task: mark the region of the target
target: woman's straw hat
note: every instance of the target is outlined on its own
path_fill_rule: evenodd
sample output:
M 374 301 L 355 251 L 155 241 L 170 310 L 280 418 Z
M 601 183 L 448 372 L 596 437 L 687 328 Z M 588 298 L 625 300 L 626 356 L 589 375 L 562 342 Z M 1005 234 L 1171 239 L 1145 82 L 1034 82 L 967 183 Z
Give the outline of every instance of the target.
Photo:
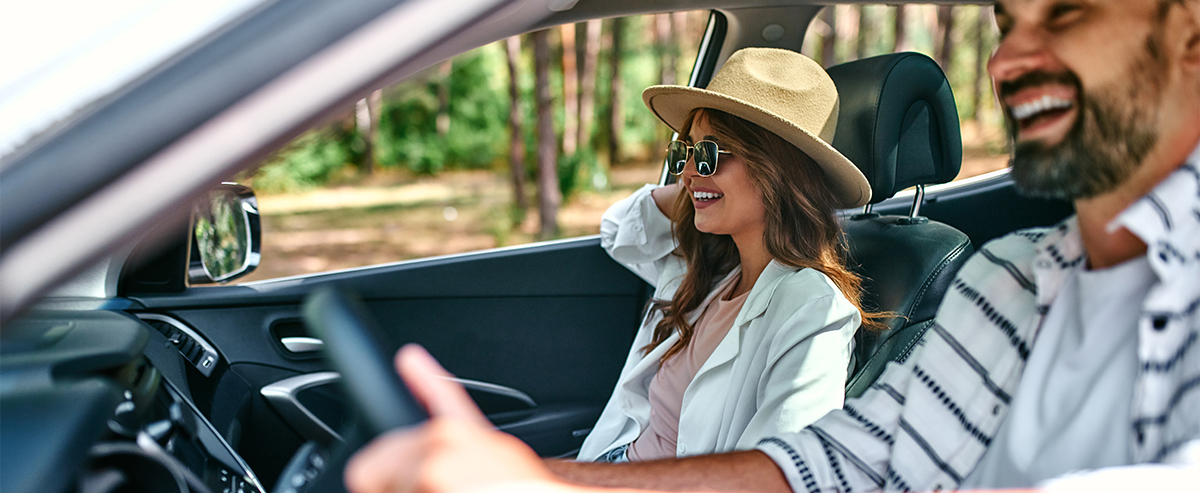
M 643 93 L 644 102 L 662 121 L 676 131 L 680 128 L 691 111 L 696 108 L 711 108 L 731 114 L 752 122 L 790 142 L 817 162 L 824 172 L 826 180 L 843 208 L 859 207 L 868 203 L 871 196 L 870 185 L 859 169 L 849 160 L 831 146 L 837 124 L 839 100 L 835 84 L 819 64 L 805 56 L 789 50 L 766 48 L 747 48 L 734 52 L 705 89 L 671 85 L 650 86 Z

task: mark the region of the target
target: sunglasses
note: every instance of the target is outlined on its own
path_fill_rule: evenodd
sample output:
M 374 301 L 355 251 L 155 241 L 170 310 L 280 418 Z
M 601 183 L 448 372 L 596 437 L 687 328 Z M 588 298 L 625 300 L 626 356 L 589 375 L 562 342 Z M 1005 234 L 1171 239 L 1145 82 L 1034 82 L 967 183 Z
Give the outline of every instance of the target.
M 697 174 L 705 177 L 713 175 L 716 171 L 718 162 L 718 155 L 723 154 L 733 154 L 728 151 L 720 150 L 716 142 L 705 140 L 698 141 L 693 146 L 679 140 L 674 140 L 667 145 L 667 159 L 669 172 L 677 176 L 682 174 L 687 162 L 694 152 Z

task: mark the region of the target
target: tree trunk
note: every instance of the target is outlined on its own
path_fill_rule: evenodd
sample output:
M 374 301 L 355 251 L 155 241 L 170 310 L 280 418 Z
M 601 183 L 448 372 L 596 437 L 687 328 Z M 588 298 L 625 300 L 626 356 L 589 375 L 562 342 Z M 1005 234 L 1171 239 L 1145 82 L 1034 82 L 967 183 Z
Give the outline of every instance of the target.
M 356 103 L 356 126 L 364 141 L 363 160 L 360 166 L 360 174 L 370 177 L 376 166 L 375 151 L 375 144 L 381 112 L 382 90 L 377 90 Z
M 821 62 L 824 67 L 830 67 L 836 64 L 836 55 L 835 50 L 837 35 L 837 29 L 836 6 L 830 5 L 824 8 L 821 14 L 821 18 L 828 27 L 827 33 L 824 33 L 821 50 Z
M 937 19 L 938 45 L 935 51 L 937 57 L 937 61 L 944 71 L 949 71 L 950 65 L 952 59 L 954 44 L 953 34 L 954 28 L 954 6 L 938 6 Z
M 579 148 L 584 149 L 591 147 L 592 124 L 595 117 L 595 96 L 596 74 L 599 57 L 601 30 L 601 20 L 593 19 L 586 22 L 586 30 L 582 50 L 583 54 L 582 69 L 580 73 L 579 118 L 580 122 L 577 141 Z
M 971 94 L 972 107 L 970 119 L 978 124 L 980 117 L 980 106 L 984 98 L 984 85 L 986 48 L 985 43 L 988 20 L 988 8 L 980 7 L 972 39 L 975 55 L 975 64 L 973 74 L 973 82 Z
M 505 41 L 509 79 L 510 111 L 509 121 L 510 131 L 510 157 L 511 180 L 514 197 L 514 202 L 519 209 L 524 210 L 529 206 L 525 194 L 525 150 L 523 132 L 522 112 L 520 108 L 520 94 L 518 82 L 518 67 L 520 56 L 520 36 L 512 36 Z
M 617 163 L 621 161 L 621 145 L 624 122 L 624 116 L 622 108 L 623 102 L 621 95 L 621 63 L 623 52 L 623 45 L 622 41 L 625 19 L 619 17 L 612 19 L 611 30 L 610 56 L 609 60 L 610 72 L 609 125 L 609 137 L 608 142 L 610 163 Z
M 550 239 L 557 235 L 557 210 L 561 201 L 557 172 L 557 141 L 554 130 L 553 113 L 553 103 L 549 80 L 549 74 L 551 59 L 547 30 L 533 32 L 535 72 L 535 88 L 537 112 L 538 146 L 538 190 L 540 227 L 539 238 Z
M 685 44 L 694 41 L 688 38 L 688 21 L 688 12 L 676 12 L 671 14 L 672 18 L 672 52 L 676 62 L 673 67 L 678 67 L 678 62 L 685 52 Z M 675 84 L 686 84 L 687 80 L 679 81 L 680 76 L 686 77 L 691 74 L 677 74 L 676 80 Z
M 676 72 L 675 41 L 672 35 L 672 19 L 670 14 L 657 14 L 654 16 L 655 24 L 655 31 L 656 46 L 660 55 L 660 84 L 676 84 Z
M 578 76 L 575 45 L 575 24 L 570 23 L 560 26 L 562 53 L 562 71 L 564 118 L 562 140 L 563 154 L 567 156 L 575 154 L 579 123 L 578 94 L 577 86 Z
M 857 5 L 855 8 L 856 17 L 855 21 L 855 55 L 856 59 L 861 59 L 866 57 L 868 40 L 866 35 L 870 25 L 867 19 L 867 13 L 865 5 Z
M 893 52 L 907 51 L 911 50 L 907 37 L 907 18 L 906 13 L 907 7 L 904 5 L 898 5 L 895 7 L 894 28 L 894 37 Z
M 436 127 L 437 133 L 440 138 L 445 139 L 448 133 L 451 121 L 449 112 L 450 94 L 450 82 L 452 70 L 452 60 L 447 60 L 438 67 L 439 86 L 438 84 L 438 111 L 436 119 Z

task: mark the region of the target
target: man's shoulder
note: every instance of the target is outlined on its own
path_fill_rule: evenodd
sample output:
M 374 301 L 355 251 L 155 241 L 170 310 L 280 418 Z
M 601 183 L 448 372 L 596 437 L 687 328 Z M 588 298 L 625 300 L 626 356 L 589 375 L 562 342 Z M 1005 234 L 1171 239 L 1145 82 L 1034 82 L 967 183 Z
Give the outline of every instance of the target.
M 969 263 L 983 263 L 998 267 L 1011 268 L 1017 268 L 1023 271 L 1027 271 L 1032 268 L 1032 264 L 1040 248 L 1049 243 L 1055 241 L 1055 237 L 1060 237 L 1069 233 L 1073 227 L 1074 217 L 1072 216 L 1052 226 L 1030 228 L 1018 230 L 987 242 L 970 258 Z

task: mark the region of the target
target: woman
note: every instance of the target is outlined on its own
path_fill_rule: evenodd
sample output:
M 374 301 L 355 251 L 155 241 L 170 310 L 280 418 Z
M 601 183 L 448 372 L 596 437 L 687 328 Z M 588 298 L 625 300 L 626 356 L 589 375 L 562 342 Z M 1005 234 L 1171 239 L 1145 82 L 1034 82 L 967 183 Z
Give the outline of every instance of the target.
M 841 264 L 843 249 L 835 209 L 861 206 L 870 199 L 869 185 L 855 166 L 829 145 L 836 124 L 838 101 L 834 83 L 816 62 L 788 50 L 753 48 L 735 52 L 706 89 L 657 85 L 644 91 L 644 101 L 663 122 L 680 133 L 668 147 L 668 166 L 679 182 L 663 187 L 647 186 L 607 210 L 601 225 L 602 246 L 617 260 L 657 287 L 610 402 L 582 446 L 578 459 L 608 461 L 646 460 L 752 448 L 763 437 L 800 429 L 841 404 L 854 334 L 864 316 L 858 305 L 859 279 Z

